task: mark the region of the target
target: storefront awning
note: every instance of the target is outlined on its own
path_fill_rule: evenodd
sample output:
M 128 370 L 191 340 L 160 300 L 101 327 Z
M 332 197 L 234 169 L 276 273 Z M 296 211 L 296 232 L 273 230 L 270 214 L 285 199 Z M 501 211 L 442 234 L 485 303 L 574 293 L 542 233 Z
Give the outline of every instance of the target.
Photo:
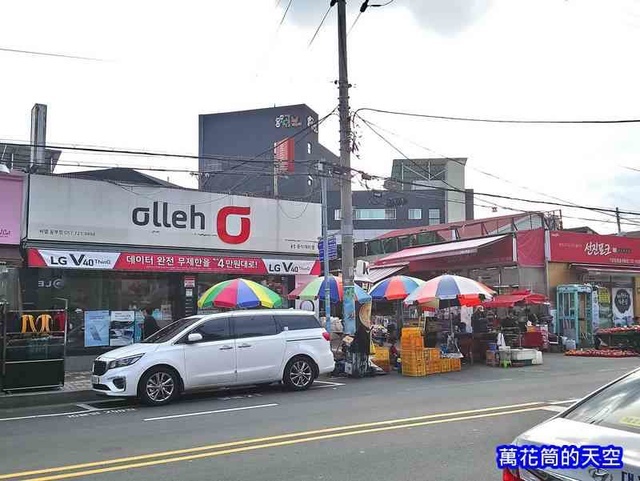
M 509 308 L 514 306 L 519 303 L 530 304 L 542 304 L 549 301 L 544 295 L 523 291 L 519 292 L 514 292 L 510 294 L 496 296 L 490 301 L 484 302 L 482 306 L 489 308 Z
M 452 242 L 431 245 L 420 247 L 409 248 L 389 255 L 376 261 L 376 266 L 405 263 L 412 261 L 418 261 L 450 256 L 459 255 L 473 254 L 477 253 L 479 248 L 485 247 L 500 241 L 506 237 L 506 235 L 496 236 Z
M 18 246 L 0 246 L 0 265 L 8 265 L 17 267 L 22 265 L 23 260 Z
M 368 276 L 374 284 L 395 274 L 402 270 L 407 266 L 403 265 L 399 265 L 397 266 L 381 267 L 377 268 L 373 267 L 370 267 Z
M 636 267 L 630 266 L 626 267 L 622 266 L 592 265 L 588 264 L 571 264 L 571 267 L 588 273 L 592 275 L 615 276 L 626 276 L 633 277 L 640 276 L 640 266 Z

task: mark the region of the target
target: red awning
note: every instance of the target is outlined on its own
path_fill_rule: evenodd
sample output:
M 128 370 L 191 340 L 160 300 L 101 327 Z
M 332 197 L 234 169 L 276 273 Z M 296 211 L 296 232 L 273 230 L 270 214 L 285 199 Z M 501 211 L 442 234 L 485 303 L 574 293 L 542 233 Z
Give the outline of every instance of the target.
M 496 296 L 490 301 L 484 302 L 482 306 L 489 308 L 500 308 L 498 307 L 507 308 L 514 307 L 517 303 L 530 304 L 542 304 L 549 301 L 543 294 L 532 293 L 529 291 L 515 291 L 510 294 Z
M 377 260 L 373 266 L 398 265 L 405 264 L 412 261 L 417 261 L 433 259 L 456 255 L 473 254 L 477 253 L 479 248 L 486 247 L 499 241 L 508 236 L 505 235 L 495 236 L 444 243 L 435 244 L 419 247 L 408 248 Z

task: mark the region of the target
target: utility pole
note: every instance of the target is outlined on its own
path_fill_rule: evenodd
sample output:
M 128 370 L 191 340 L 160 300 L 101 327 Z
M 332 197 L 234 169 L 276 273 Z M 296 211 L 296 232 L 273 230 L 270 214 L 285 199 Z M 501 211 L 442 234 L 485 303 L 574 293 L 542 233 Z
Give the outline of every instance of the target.
M 617 223 L 618 235 L 622 235 L 621 222 L 619 209 L 617 206 L 616 209 L 616 217 Z
M 331 321 L 330 306 L 331 302 L 330 295 L 329 270 L 329 256 L 328 233 L 328 204 L 327 181 L 327 173 L 324 168 L 324 158 L 318 165 L 318 170 L 320 174 L 321 180 L 322 210 L 322 232 L 324 252 L 324 256 L 323 260 L 324 266 L 325 290 L 324 296 L 325 306 L 325 327 L 327 332 L 331 332 Z
M 342 170 L 341 189 L 341 234 L 342 256 L 343 304 L 343 317 L 344 333 L 352 335 L 356 334 L 356 321 L 354 283 L 353 221 L 352 191 L 351 180 L 351 140 L 349 94 L 350 85 L 348 80 L 346 0 L 337 0 L 338 15 L 338 43 L 339 77 L 338 81 L 339 95 L 340 145 L 340 161 Z M 361 354 L 356 351 L 352 359 L 352 375 L 360 377 Z

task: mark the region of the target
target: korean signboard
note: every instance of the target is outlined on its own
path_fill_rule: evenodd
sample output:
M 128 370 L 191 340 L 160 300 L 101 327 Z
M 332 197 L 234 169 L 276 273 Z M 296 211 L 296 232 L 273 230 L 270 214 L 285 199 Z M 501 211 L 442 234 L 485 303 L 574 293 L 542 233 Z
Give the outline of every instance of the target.
M 316 255 L 316 239 L 320 234 L 321 208 L 318 204 L 249 197 L 234 196 L 183 189 L 157 188 L 117 185 L 105 182 L 33 175 L 30 183 L 28 240 L 187 248 L 257 252 L 290 253 Z
M 640 239 L 605 235 L 597 235 L 558 231 L 550 233 L 550 260 L 556 262 L 580 263 L 600 265 L 623 266 L 640 266 Z
M 60 269 L 104 270 L 166 272 L 220 273 L 266 275 L 320 275 L 320 263 L 316 260 L 295 260 L 249 257 L 236 257 L 180 254 L 171 254 L 120 252 L 101 252 L 37 249 L 28 249 L 28 266 L 33 267 L 44 267 Z
M 23 176 L 8 174 L 0 174 L 0 207 L 0 238 L 0 245 L 16 245 L 20 244 L 21 233 L 20 230 L 21 226 L 23 193 Z
M 274 157 L 275 171 L 280 174 L 285 174 L 294 172 L 295 150 L 295 142 L 293 138 L 288 138 L 274 143 Z

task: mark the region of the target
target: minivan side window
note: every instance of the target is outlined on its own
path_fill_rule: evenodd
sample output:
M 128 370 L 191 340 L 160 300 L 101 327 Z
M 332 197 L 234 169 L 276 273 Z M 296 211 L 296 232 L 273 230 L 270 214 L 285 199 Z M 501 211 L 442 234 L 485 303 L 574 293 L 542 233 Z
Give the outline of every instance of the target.
M 235 337 L 238 338 L 242 338 L 266 336 L 270 336 L 278 334 L 279 330 L 272 315 L 254 315 L 246 314 L 233 317 Z
M 277 317 L 278 322 L 282 328 L 287 327 L 291 331 L 295 330 L 314 329 L 320 328 L 321 326 L 318 320 L 312 315 L 282 315 Z
M 218 319 L 209 320 L 198 327 L 192 332 L 202 334 L 203 338 L 203 342 L 217 341 L 230 339 L 231 336 L 228 318 L 216 318 Z

